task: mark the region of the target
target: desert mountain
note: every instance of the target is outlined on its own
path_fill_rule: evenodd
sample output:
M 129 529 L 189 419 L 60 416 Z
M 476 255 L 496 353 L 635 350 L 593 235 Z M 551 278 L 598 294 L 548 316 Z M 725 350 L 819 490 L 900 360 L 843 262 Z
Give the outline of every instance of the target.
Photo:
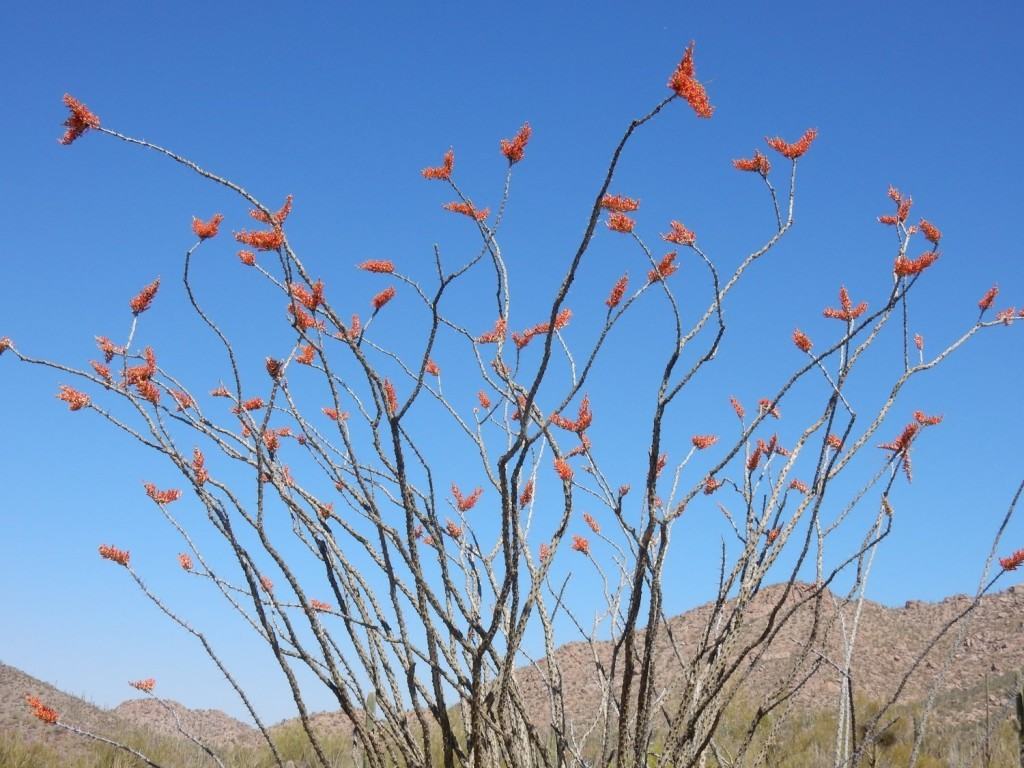
M 135 699 L 108 711 L 59 690 L 10 666 L 0 664 L 0 734 L 14 734 L 28 741 L 40 741 L 65 754 L 76 754 L 83 744 L 79 738 L 34 720 L 25 704 L 25 695 L 35 695 L 60 712 L 62 719 L 100 733 L 141 733 L 174 738 L 178 721 L 205 741 L 224 746 L 252 746 L 258 744 L 257 732 L 249 726 L 217 710 L 193 710 L 177 703 Z M 1016 673 L 1024 669 L 1024 586 L 1013 586 L 985 597 L 971 614 L 961 642 L 939 687 L 939 704 L 967 721 L 981 716 L 987 703 L 998 713 L 1009 712 L 1009 691 Z M 972 602 L 967 596 L 959 595 L 934 603 L 910 601 L 901 607 L 888 607 L 866 600 L 862 608 L 853 667 L 859 695 L 877 701 L 890 697 L 912 659 L 919 655 L 936 632 Z M 584 721 L 596 715 L 598 685 L 594 658 L 605 661 L 611 656 L 608 643 L 576 643 L 565 644 L 556 653 L 573 720 Z M 811 611 L 801 608 L 753 670 L 746 687 L 750 691 L 762 690 L 781 675 L 811 628 Z M 932 651 L 906 685 L 901 701 L 922 701 L 950 653 L 959 630 L 954 628 Z M 684 655 L 695 644 L 713 607 L 708 603 L 669 620 L 677 649 Z M 825 664 L 800 694 L 805 706 L 833 706 L 839 675 Z M 548 702 L 537 665 L 520 668 L 519 684 L 530 710 L 542 724 L 547 716 Z M 765 588 L 756 601 L 743 636 L 758 632 L 781 591 L 780 585 Z M 842 624 L 837 620 L 819 646 L 824 655 L 838 658 Z M 314 716 L 318 730 L 348 732 L 343 716 L 327 712 Z M 847 632 L 852 625 L 852 606 L 842 607 Z M 675 654 L 663 631 L 660 653 Z M 679 664 L 665 664 L 668 684 Z M 271 729 L 276 732 L 294 723 L 287 720 Z

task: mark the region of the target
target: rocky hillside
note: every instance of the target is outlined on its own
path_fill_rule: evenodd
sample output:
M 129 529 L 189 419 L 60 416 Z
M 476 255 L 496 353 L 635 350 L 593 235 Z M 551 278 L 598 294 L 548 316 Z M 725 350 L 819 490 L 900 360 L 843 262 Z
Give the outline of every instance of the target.
M 25 704 L 25 695 L 36 695 L 60 712 L 65 721 L 82 724 L 97 732 L 123 733 L 133 731 L 175 738 L 178 722 L 211 744 L 242 747 L 258 745 L 255 729 L 217 710 L 191 710 L 175 702 L 160 703 L 143 699 L 128 701 L 109 711 L 63 692 L 12 667 L 0 664 L 0 734 L 14 733 L 30 741 L 42 741 L 64 754 L 73 754 L 83 746 L 78 738 L 33 720 Z M 963 642 L 940 685 L 940 704 L 967 721 L 984 713 L 986 694 L 996 711 L 1005 706 L 1015 673 L 1024 669 L 1024 586 L 1014 586 L 986 597 L 970 615 Z M 866 601 L 862 608 L 854 666 L 858 695 L 873 700 L 885 700 L 892 694 L 909 662 L 920 654 L 936 632 L 971 602 L 967 596 L 953 596 L 935 604 L 913 601 L 895 609 Z M 572 718 L 582 723 L 596 715 L 598 702 L 595 657 L 605 663 L 611 654 L 609 644 L 570 643 L 556 651 Z M 812 619 L 809 609 L 800 608 L 753 670 L 745 687 L 750 696 L 767 689 L 787 668 L 809 633 Z M 923 700 L 950 652 L 956 628 L 930 654 L 906 686 L 902 701 Z M 685 659 L 688 648 L 694 647 L 713 607 L 705 604 L 669 621 L 679 654 Z M 838 675 L 825 664 L 809 682 L 800 696 L 807 706 L 832 706 L 838 686 Z M 537 667 L 523 667 L 517 675 L 529 709 L 541 724 L 545 722 L 548 703 Z M 782 588 L 768 586 L 756 601 L 742 636 L 746 639 L 759 631 Z M 838 660 L 843 623 L 837 620 L 817 646 L 819 653 Z M 660 650 L 666 686 L 680 673 L 675 652 L 662 635 Z M 322 713 L 314 717 L 319 731 L 348 732 L 347 724 L 338 713 Z M 852 625 L 852 607 L 841 608 L 847 632 Z M 288 720 L 274 727 L 279 732 L 294 723 Z M 838 606 L 828 597 L 826 615 Z

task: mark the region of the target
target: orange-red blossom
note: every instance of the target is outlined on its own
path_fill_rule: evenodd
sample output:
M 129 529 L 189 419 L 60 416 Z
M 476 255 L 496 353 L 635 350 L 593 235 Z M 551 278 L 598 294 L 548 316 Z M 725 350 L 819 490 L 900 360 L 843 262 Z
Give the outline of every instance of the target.
M 684 52 L 682 59 L 668 81 L 668 87 L 674 91 L 677 95 L 687 101 L 699 118 L 711 118 L 714 108 L 710 103 L 704 86 L 696 79 L 693 60 L 693 53 L 695 45 L 692 41 Z
M 49 725 L 53 725 L 57 723 L 59 719 L 59 714 L 53 709 L 43 704 L 39 698 L 31 695 L 26 695 L 26 702 L 31 709 L 34 717 Z
M 525 147 L 531 137 L 532 129 L 529 123 L 524 123 L 515 136 L 511 139 L 502 139 L 500 142 L 500 148 L 502 153 L 507 159 L 510 165 L 520 162 L 523 159 Z
M 63 102 L 71 113 L 63 124 L 67 129 L 59 141 L 62 145 L 69 145 L 91 128 L 100 128 L 100 119 L 84 104 L 65 92 Z
M 636 211 L 639 206 L 639 200 L 620 195 L 606 194 L 601 199 L 600 207 L 609 211 L 623 213 Z
M 120 565 L 127 567 L 130 561 L 130 552 L 126 550 L 122 550 L 110 545 L 100 545 L 98 551 L 101 557 L 112 561 Z
M 695 435 L 690 439 L 694 447 L 699 450 L 703 450 L 710 447 L 716 443 L 718 439 L 717 435 L 707 435 Z
M 987 311 L 991 306 L 999 291 L 998 285 L 993 285 L 984 295 L 978 303 L 978 306 L 981 312 Z
M 628 274 L 625 274 L 617 280 L 605 302 L 609 309 L 614 309 L 621 301 L 628 286 L 629 279 Z
M 771 165 L 767 157 L 759 150 L 755 150 L 754 157 L 747 159 L 734 159 L 732 162 L 734 167 L 738 170 L 750 172 L 756 172 L 766 177 L 770 171 Z
M 817 129 L 810 127 L 797 141 L 790 143 L 785 141 L 779 137 L 770 138 L 766 138 L 766 141 L 769 146 L 787 158 L 795 160 L 804 155 L 817 136 Z
M 1007 571 L 1016 570 L 1024 561 L 1024 549 L 1020 549 L 1005 557 L 999 559 L 1000 564 L 1003 569 Z
M 142 679 L 144 680 L 131 681 L 129 685 L 143 692 L 150 693 L 155 687 L 157 681 L 153 678 Z
M 442 166 L 424 168 L 421 172 L 423 177 L 427 179 L 448 180 L 450 179 L 454 164 L 454 151 L 450 148 L 444 155 Z
M 193 216 L 192 223 L 192 229 L 195 235 L 201 240 L 212 238 L 218 234 L 219 227 L 224 218 L 223 214 L 217 213 L 212 216 L 209 220 L 205 221 Z
M 696 239 L 695 233 L 686 227 L 679 221 L 674 220 L 669 223 L 671 231 L 662 235 L 663 240 L 677 244 L 690 246 L 694 244 Z
M 841 309 L 827 308 L 822 312 L 825 318 L 838 319 L 846 321 L 851 321 L 860 317 L 866 310 L 868 306 L 866 301 L 854 306 L 844 285 L 840 287 L 839 296 Z
M 61 400 L 67 403 L 70 411 L 77 411 L 90 405 L 90 399 L 88 395 L 73 388 L 67 385 L 60 385 L 60 390 L 56 397 Z
M 607 227 L 613 231 L 624 233 L 631 233 L 635 226 L 635 221 L 629 217 L 622 213 L 614 212 L 609 215 L 607 222 Z
M 455 499 L 457 509 L 461 512 L 466 512 L 473 508 L 482 496 L 483 490 L 481 487 L 477 487 L 469 495 L 464 495 L 460 490 L 456 483 L 453 482 L 451 486 L 452 494 Z
M 144 287 L 137 295 L 130 300 L 129 305 L 134 315 L 138 315 L 145 311 L 150 307 L 153 300 L 159 289 L 160 283 L 160 278 L 158 278 Z
M 178 489 L 158 490 L 153 483 L 145 483 L 144 487 L 148 496 L 159 504 L 166 504 L 171 503 L 180 499 L 182 495 L 182 491 Z
M 286 198 L 281 208 L 277 211 L 268 215 L 261 210 L 257 209 L 250 210 L 250 216 L 254 219 L 263 223 L 273 225 L 275 229 L 280 227 L 290 214 L 292 209 L 293 197 L 290 193 Z
M 472 218 L 479 222 L 481 222 L 487 218 L 490 212 L 489 208 L 480 209 L 476 209 L 470 200 L 465 202 L 451 202 L 443 205 L 443 208 L 448 211 L 462 214 Z

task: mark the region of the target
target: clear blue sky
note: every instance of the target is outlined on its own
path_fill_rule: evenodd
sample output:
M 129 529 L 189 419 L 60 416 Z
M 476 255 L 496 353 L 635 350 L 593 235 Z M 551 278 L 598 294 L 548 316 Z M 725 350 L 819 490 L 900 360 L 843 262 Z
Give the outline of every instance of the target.
M 734 393 L 750 405 L 777 385 L 798 361 L 788 335 L 797 324 L 822 342 L 837 330 L 820 316 L 842 282 L 876 306 L 888 286 L 893 233 L 875 223 L 890 183 L 914 195 L 915 210 L 944 229 L 943 254 L 914 299 L 913 323 L 934 349 L 973 321 L 976 301 L 994 281 L 1003 289 L 997 306 L 1024 305 L 1024 272 L 1018 239 L 1024 174 L 1020 3 L 733 4 L 726 13 L 680 3 L 377 4 L 81 3 L 15 4 L 5 12 L 3 181 L 0 192 L 3 219 L 0 336 L 11 335 L 24 352 L 87 364 L 94 334 L 124 337 L 127 299 L 158 274 L 166 281 L 141 337 L 201 391 L 217 383 L 220 359 L 185 312 L 178 276 L 192 214 L 226 213 L 225 231 L 245 227 L 245 209 L 230 196 L 165 161 L 96 135 L 59 147 L 65 90 L 87 102 L 108 126 L 173 147 L 274 204 L 293 192 L 296 203 L 288 234 L 314 272 L 358 310 L 382 283 L 351 268 L 365 258 L 393 258 L 411 272 L 428 275 L 432 242 L 457 256 L 470 244 L 466 223 L 440 211 L 445 194 L 417 174 L 454 144 L 460 178 L 477 202 L 494 204 L 503 169 L 496 143 L 529 119 L 535 134 L 516 179 L 504 243 L 521 289 L 515 328 L 543 320 L 531 290 L 549 290 L 574 246 L 612 147 L 628 122 L 658 101 L 687 41 L 697 40 L 697 70 L 718 110 L 711 121 L 698 121 L 682 103 L 642 131 L 625 156 L 614 190 L 644 199 L 640 226 L 650 242 L 670 218 L 682 218 L 726 269 L 770 232 L 771 218 L 757 179 L 733 171 L 729 163 L 778 133 L 793 138 L 812 125 L 821 135 L 801 167 L 795 231 L 731 298 L 729 347 L 669 424 L 681 436 L 734 429 L 726 397 Z M 241 707 L 193 640 L 164 622 L 116 569 L 95 556 L 101 541 L 129 547 L 140 572 L 223 649 L 270 722 L 292 714 L 279 675 L 267 674 L 266 653 L 240 635 L 209 589 L 177 571 L 172 558 L 181 547 L 140 491 L 143 480 L 174 485 L 172 469 L 86 414 L 71 414 L 52 396 L 62 379 L 0 358 L 1 586 L 0 660 L 107 706 L 131 695 L 124 681 L 154 675 L 164 696 L 241 715 Z M 869 593 L 887 604 L 973 590 L 992 532 L 1024 470 L 1020 457 L 1023 328 L 991 330 L 909 390 L 884 433 L 893 435 L 916 407 L 947 416 L 917 447 L 915 483 L 899 485 L 897 529 L 879 555 Z M 219 293 L 221 320 L 257 351 L 265 318 L 254 309 L 267 295 L 236 261 L 229 238 L 221 236 L 203 252 L 202 290 Z M 639 418 L 649 413 L 650 394 L 620 373 L 665 348 L 651 311 L 626 328 L 600 386 L 594 439 L 620 437 L 607 426 L 613 401 Z M 668 610 L 677 613 L 710 597 L 719 530 L 710 507 L 694 512 L 677 534 Z M 625 239 L 601 229 L 573 306 L 582 340 L 591 310 L 625 267 L 638 277 L 644 269 Z M 704 306 L 704 277 L 688 262 L 677 278 L 683 302 Z M 400 297 L 380 322 L 380 334 L 400 333 L 415 309 Z M 896 359 L 890 346 L 865 370 L 864 389 Z M 1024 546 L 1024 523 L 1017 521 L 1003 549 Z M 187 499 L 175 510 L 188 520 L 199 514 Z M 635 474 L 639 462 L 609 454 Z

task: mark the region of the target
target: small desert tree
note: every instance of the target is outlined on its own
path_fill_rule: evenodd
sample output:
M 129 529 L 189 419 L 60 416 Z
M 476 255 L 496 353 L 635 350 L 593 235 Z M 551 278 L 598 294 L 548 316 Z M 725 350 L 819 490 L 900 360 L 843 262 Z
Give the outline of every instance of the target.
M 531 282 L 505 258 L 500 235 L 516 166 L 527 157 L 530 125 L 499 144 L 508 169 L 493 211 L 457 184 L 453 149 L 421 174 L 449 192 L 445 210 L 463 217 L 480 239 L 474 255 L 454 263 L 435 246 L 433 279 L 416 279 L 391 260 L 376 257 L 358 265 L 384 280 L 363 319 L 300 258 L 286 234 L 292 198 L 275 210 L 238 185 L 160 146 L 116 132 L 70 95 L 64 145 L 90 132 L 157 153 L 229 191 L 249 207 L 257 228 L 237 231 L 238 258 L 272 289 L 291 340 L 261 352 L 258 376 L 250 354 L 217 323 L 226 306 L 206 305 L 194 278 L 194 257 L 218 234 L 224 215 L 195 220 L 183 265 L 183 288 L 194 311 L 223 351 L 222 381 L 185 381 L 161 365 L 156 350 L 138 343 L 161 283 L 156 279 L 131 300 L 124 338 L 97 337 L 100 356 L 86 367 L 49 361 L 4 337 L 0 352 L 67 376 L 57 395 L 73 411 L 89 411 L 166 458 L 180 471 L 189 502 L 205 510 L 208 528 L 226 543 L 227 562 L 208 557 L 200 534 L 176 516 L 185 491 L 146 485 L 146 494 L 182 540 L 181 569 L 208 582 L 271 649 L 320 765 L 329 765 L 295 672 L 306 669 L 331 693 L 350 728 L 356 756 L 367 766 L 694 766 L 713 753 L 719 765 L 763 764 L 777 747 L 772 739 L 806 681 L 820 670 L 842 680 L 835 763 L 852 764 L 890 725 L 883 707 L 869 723 L 855 723 L 849 682 L 858 615 L 836 610 L 830 587 L 846 569 L 855 573 L 847 600 L 858 606 L 876 547 L 889 533 L 895 513 L 889 492 L 911 469 L 911 451 L 942 419 L 901 405 L 900 394 L 909 381 L 936 367 L 978 334 L 1024 317 L 1012 309 L 994 312 L 995 287 L 982 298 L 960 334 L 931 353 L 906 321 L 916 288 L 939 258 L 940 230 L 925 218 L 912 224 L 910 196 L 890 187 L 891 210 L 878 218 L 894 232 L 897 252 L 870 302 L 839 287 L 838 300 L 823 310 L 835 330 L 815 342 L 799 329 L 777 343 L 792 355 L 793 369 L 754 405 L 731 398 L 737 427 L 729 436 L 670 426 L 669 413 L 718 353 L 727 331 L 725 310 L 735 291 L 793 228 L 798 167 L 817 136 L 812 128 L 794 141 L 768 139 L 773 159 L 759 151 L 732 164 L 763 186 L 775 227 L 727 273 L 678 219 L 656 229 L 671 249 L 664 253 L 644 237 L 638 202 L 613 186 L 624 151 L 638 130 L 681 102 L 704 120 L 714 111 L 695 73 L 692 44 L 669 79 L 669 94 L 628 125 L 612 154 L 562 278 L 542 316 L 523 320 L 512 287 Z M 671 339 L 653 384 L 645 470 L 625 485 L 612 448 L 589 440 L 591 422 L 618 417 L 613 403 L 591 403 L 588 392 L 598 359 L 628 312 L 654 304 Z M 697 642 L 680 644 L 664 612 L 665 571 L 674 529 L 694 503 L 719 510 L 735 545 L 723 548 L 717 595 Z M 746 741 L 731 755 L 717 748 L 715 734 L 724 712 L 798 610 L 813 615 L 810 631 L 749 717 Z M 617 233 L 645 264 L 639 278 L 623 275 L 599 298 L 573 293 L 599 226 Z M 104 543 L 99 555 L 120 566 L 170 619 L 195 637 L 239 695 L 279 765 L 280 755 L 258 712 L 206 635 L 146 586 L 125 549 Z M 902 354 L 889 379 L 874 381 L 881 405 L 864 414 L 850 401 L 848 384 L 869 349 L 885 334 L 901 339 Z M 551 579 L 553 564 L 578 557 L 602 592 L 604 608 L 593 621 L 566 597 L 566 582 Z M 582 638 L 590 659 L 587 701 L 571 700 L 556 646 Z M 391 342 L 373 326 L 400 290 L 419 302 L 404 338 Z M 673 277 L 683 259 L 703 270 L 705 296 L 680 302 Z M 781 414 L 796 384 L 819 399 L 811 420 L 786 425 Z M 446 301 L 457 285 L 482 273 L 494 288 L 469 309 Z M 440 349 L 468 363 L 479 380 L 444 390 Z M 569 344 L 574 302 L 602 303 L 601 317 Z M 784 585 L 771 595 L 769 613 L 754 622 L 749 610 L 774 566 Z M 478 463 L 475 475 L 453 476 L 450 447 L 460 439 Z M 832 659 L 819 650 L 831 632 L 842 632 L 846 654 Z M 47 722 L 76 730 L 35 698 L 34 713 Z M 531 658 L 524 640 L 531 630 L 543 636 L 543 658 Z M 996 576 L 1024 561 L 1020 551 L 1004 559 Z M 213 748 L 192 737 L 211 761 L 223 764 Z M 575 636 L 556 635 L 556 624 L 576 627 Z M 865 524 L 854 508 L 872 507 Z M 134 685 L 151 694 L 153 680 Z

